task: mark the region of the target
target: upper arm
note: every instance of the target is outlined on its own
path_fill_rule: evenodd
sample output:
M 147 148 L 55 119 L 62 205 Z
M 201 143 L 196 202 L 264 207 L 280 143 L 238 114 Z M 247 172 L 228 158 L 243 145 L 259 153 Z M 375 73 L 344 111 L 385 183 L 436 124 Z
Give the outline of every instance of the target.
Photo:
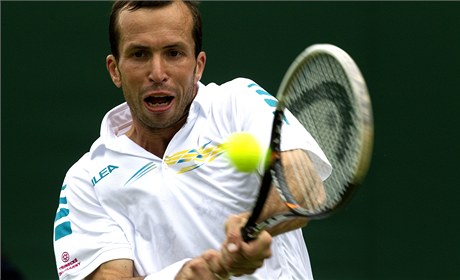
M 132 260 L 126 259 L 116 259 L 118 260 L 113 260 L 106 262 L 102 264 L 94 271 L 90 275 L 85 278 L 85 280 L 104 280 L 133 279 L 131 280 L 139 279 L 143 279 L 143 277 L 134 277 L 134 264 Z
M 81 165 L 77 165 L 67 173 L 59 198 L 59 204 L 54 224 L 54 236 L 53 241 L 55 257 L 58 274 L 60 279 L 81 279 L 88 275 L 95 270 L 102 264 L 109 260 L 122 259 L 133 259 L 133 254 L 131 246 L 120 224 L 115 221 L 112 216 L 107 213 L 105 209 L 100 203 L 85 169 L 81 168 Z M 87 165 L 87 161 L 81 163 Z

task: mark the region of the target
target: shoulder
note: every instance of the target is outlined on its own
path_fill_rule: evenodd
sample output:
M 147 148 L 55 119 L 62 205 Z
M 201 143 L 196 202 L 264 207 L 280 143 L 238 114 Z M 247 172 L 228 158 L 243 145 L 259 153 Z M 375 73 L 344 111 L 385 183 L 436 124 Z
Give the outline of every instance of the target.
M 240 103 L 248 104 L 252 106 L 258 103 L 265 103 L 271 106 L 276 103 L 275 97 L 253 80 L 247 78 L 239 77 L 221 84 L 211 83 L 204 85 L 200 85 L 200 101 L 206 100 L 213 103 L 223 103 L 229 105 L 235 102 Z
M 213 82 L 206 84 L 200 84 L 200 90 L 207 93 L 212 92 L 220 91 L 225 92 L 235 92 L 248 91 L 252 89 L 260 88 L 260 86 L 254 81 L 248 78 L 247 78 L 240 77 L 236 78 L 220 84 Z
M 87 152 L 76 161 L 68 170 L 65 176 L 65 181 L 72 181 L 76 180 L 79 181 L 83 179 L 85 181 L 89 178 L 91 157 L 90 152 Z
M 261 87 L 258 83 L 253 80 L 246 78 L 239 77 L 232 80 L 226 82 L 220 85 L 221 89 L 225 92 L 236 94 L 253 94 L 255 93 L 259 95 L 264 94 L 266 94 L 271 95 Z
M 250 100 L 251 106 L 255 104 L 251 102 L 259 102 L 264 101 L 264 103 L 273 103 L 268 100 L 275 102 L 275 97 L 256 82 L 253 80 L 245 78 L 237 78 L 222 85 L 226 89 L 236 95 L 237 99 L 238 98 L 242 97 L 246 104 L 248 104 Z
M 256 82 L 250 79 L 242 77 L 239 77 L 232 80 L 226 82 L 221 85 L 224 88 L 233 88 L 244 89 L 249 88 L 257 84 Z
M 106 152 L 105 145 L 100 137 L 96 141 L 94 141 L 89 151 L 80 156 L 72 165 L 68 170 L 65 176 L 67 180 L 68 179 L 88 179 L 91 173 L 97 159 L 104 156 Z

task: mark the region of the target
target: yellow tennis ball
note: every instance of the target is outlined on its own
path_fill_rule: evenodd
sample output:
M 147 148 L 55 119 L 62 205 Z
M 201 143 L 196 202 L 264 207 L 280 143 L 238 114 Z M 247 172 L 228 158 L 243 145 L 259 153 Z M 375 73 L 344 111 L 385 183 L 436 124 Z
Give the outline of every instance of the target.
M 226 148 L 227 154 L 231 162 L 235 167 L 238 170 L 242 172 L 252 172 L 256 170 L 264 156 L 262 152 L 262 149 L 258 141 L 254 136 L 249 133 L 245 132 L 232 133 L 229 137 L 226 143 Z

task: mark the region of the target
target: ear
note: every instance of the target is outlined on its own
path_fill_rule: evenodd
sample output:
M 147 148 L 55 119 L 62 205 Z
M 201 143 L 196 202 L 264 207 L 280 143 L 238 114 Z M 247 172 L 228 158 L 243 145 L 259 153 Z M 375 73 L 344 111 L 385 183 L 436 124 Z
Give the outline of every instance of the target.
M 114 56 L 112 55 L 108 55 L 106 59 L 106 67 L 110 75 L 112 80 L 116 87 L 121 88 L 121 77 L 120 73 L 118 69 L 118 65 L 116 60 Z
M 203 52 L 200 52 L 197 58 L 197 62 L 195 72 L 195 84 L 200 80 L 203 74 L 205 68 L 206 60 L 206 53 L 202 51 Z

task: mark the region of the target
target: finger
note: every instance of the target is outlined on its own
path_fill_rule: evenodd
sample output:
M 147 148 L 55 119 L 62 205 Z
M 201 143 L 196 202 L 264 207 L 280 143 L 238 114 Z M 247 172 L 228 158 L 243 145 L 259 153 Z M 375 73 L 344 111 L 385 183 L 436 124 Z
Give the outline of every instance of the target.
M 221 253 L 217 251 L 213 250 L 209 250 L 204 253 L 203 253 L 202 257 L 206 262 L 209 268 L 214 274 L 218 275 L 217 278 L 219 277 L 223 278 L 228 277 L 229 273 L 228 272 L 222 264 L 223 263 Z
M 251 274 L 263 265 L 265 259 L 271 257 L 271 237 L 266 231 L 262 231 L 256 239 L 248 243 L 245 243 L 241 234 L 241 228 L 246 224 L 249 213 L 241 213 L 243 214 L 230 216 L 226 224 L 226 231 L 227 237 L 223 244 L 222 243 L 221 254 L 222 266 L 229 272 L 236 276 L 247 274 Z
M 271 257 L 271 236 L 267 233 L 263 233 L 257 240 L 253 241 L 249 244 L 242 242 L 240 248 L 236 252 L 227 249 L 232 246 L 222 247 L 222 256 L 223 262 L 225 269 L 233 274 L 233 275 L 238 276 L 245 274 L 251 274 L 255 272 L 258 268 L 262 267 L 265 259 Z M 261 238 L 260 242 L 259 238 Z
M 265 259 L 271 257 L 272 253 L 271 248 L 272 241 L 272 236 L 266 231 L 261 231 L 257 238 L 248 243 L 242 242 L 240 249 L 241 254 L 248 259 Z
M 229 231 L 234 232 L 232 231 L 238 230 L 244 226 L 249 216 L 249 214 L 248 212 L 244 212 L 236 215 L 231 215 L 227 220 L 225 224 L 225 232 L 227 232 L 228 234 Z
M 249 213 L 240 213 L 242 214 L 234 215 L 230 216 L 225 225 L 225 229 L 227 236 L 226 240 L 223 245 L 224 245 L 226 250 L 231 253 L 236 253 L 239 249 L 240 245 L 243 241 L 241 234 L 241 228 L 246 224 Z
M 184 264 L 184 265 L 176 276 L 174 280 L 192 280 L 196 279 L 211 280 L 217 279 L 216 278 L 214 274 L 210 269 L 206 262 L 203 258 L 195 258 L 188 262 Z

